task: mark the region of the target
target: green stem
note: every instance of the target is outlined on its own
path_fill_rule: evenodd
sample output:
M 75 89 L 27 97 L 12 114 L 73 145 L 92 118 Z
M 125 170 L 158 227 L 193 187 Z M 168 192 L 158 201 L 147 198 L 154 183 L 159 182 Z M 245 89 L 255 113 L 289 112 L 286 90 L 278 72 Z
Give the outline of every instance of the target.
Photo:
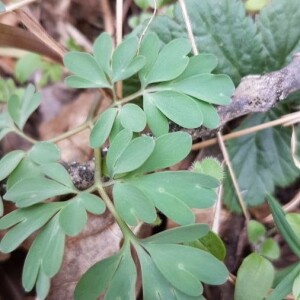
M 16 127 L 15 126 L 14 131 L 15 133 L 24 139 L 32 144 L 36 144 L 38 141 L 34 139 L 27 135 Z
M 140 91 L 134 93 L 128 96 L 121 99 L 117 102 L 119 105 L 129 102 L 140 96 L 144 93 L 144 90 L 140 90 Z

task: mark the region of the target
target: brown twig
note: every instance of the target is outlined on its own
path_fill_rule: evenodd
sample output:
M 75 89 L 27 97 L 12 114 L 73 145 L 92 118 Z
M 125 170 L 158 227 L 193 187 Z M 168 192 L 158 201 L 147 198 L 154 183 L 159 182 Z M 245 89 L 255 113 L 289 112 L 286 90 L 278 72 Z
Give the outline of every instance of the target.
M 112 13 L 110 5 L 108 0 L 99 0 L 100 10 L 102 14 L 104 23 L 104 28 L 106 32 L 112 36 L 114 35 L 115 31 L 114 24 L 115 22 L 114 17 Z

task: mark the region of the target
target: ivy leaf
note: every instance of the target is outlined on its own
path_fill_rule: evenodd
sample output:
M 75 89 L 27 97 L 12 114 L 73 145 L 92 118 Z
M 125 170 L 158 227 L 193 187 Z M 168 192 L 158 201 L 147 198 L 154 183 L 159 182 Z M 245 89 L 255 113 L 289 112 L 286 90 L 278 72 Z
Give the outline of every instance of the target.
M 270 262 L 266 259 L 256 253 L 252 253 L 247 257 L 244 260 L 238 271 L 237 276 L 235 292 L 234 297 L 235 300 L 260 300 L 264 298 L 267 294 L 269 289 L 271 288 L 275 273 L 274 268 Z
M 139 71 L 143 67 L 145 63 L 144 57 L 140 56 L 136 56 L 138 45 L 138 40 L 135 36 L 124 40 L 116 49 L 113 54 L 112 59 L 112 69 L 113 73 L 112 80 L 114 82 L 128 78 Z
M 93 45 L 93 54 L 95 59 L 98 64 L 104 71 L 107 75 L 111 76 L 111 70 L 110 63 L 112 52 L 113 46 L 111 37 L 108 33 L 104 32 L 100 34 L 100 35 L 95 41 Z
M 282 187 L 292 183 L 299 175 L 299 171 L 293 164 L 290 148 L 290 142 L 291 132 L 289 128 L 275 127 L 241 137 L 227 143 L 228 150 L 232 166 L 235 172 L 244 199 L 248 205 L 253 206 L 261 204 L 264 200 L 266 192 L 273 193 L 275 186 Z M 273 120 L 278 118 L 288 110 L 282 105 L 281 107 L 274 109 L 266 114 L 256 114 L 246 118 L 236 130 L 250 127 Z M 233 211 L 240 211 L 236 197 L 230 181 L 230 176 L 225 176 L 224 185 L 224 203 Z
M 76 236 L 84 227 L 86 223 L 87 219 L 87 214 L 85 208 L 82 204 L 77 197 L 74 198 L 68 201 L 67 205 L 60 211 L 59 216 L 59 222 L 60 226 L 64 232 L 66 234 L 70 236 Z
M 80 279 L 75 289 L 74 296 L 75 300 L 90 300 L 98 298 L 101 293 L 106 289 L 109 284 L 120 263 L 122 256 L 122 252 L 118 252 L 118 253 L 103 260 L 95 264 L 87 270 L 87 271 Z
M 222 263 L 209 253 L 205 251 L 182 245 L 164 244 L 151 244 L 144 245 L 146 249 L 150 254 L 156 266 L 165 277 L 178 289 L 184 293 L 191 296 L 199 296 L 202 292 L 202 288 L 200 281 L 209 284 L 215 285 L 224 283 L 227 280 L 228 272 L 224 264 Z
M 146 114 L 147 120 L 148 125 L 154 135 L 157 136 L 163 135 L 169 132 L 169 124 L 168 120 L 164 115 L 156 106 L 154 102 L 154 100 L 151 94 L 150 94 L 145 93 L 143 97 L 143 106 L 145 114 Z
M 58 219 L 58 215 L 56 215 L 42 230 L 36 238 L 32 244 L 25 260 L 22 277 L 22 282 L 24 287 L 26 291 L 30 291 L 33 287 L 35 283 L 38 279 L 39 273 L 41 273 L 50 278 L 58 272 L 62 262 L 64 251 L 65 236 L 59 226 Z M 45 281 L 46 278 L 40 278 L 39 280 Z M 41 289 L 41 292 L 45 293 L 44 289 Z M 42 286 L 41 281 L 40 285 Z
M 93 148 L 98 148 L 102 146 L 108 138 L 113 126 L 118 110 L 115 108 L 109 108 L 100 115 L 93 128 L 90 135 L 90 146 Z
M 188 65 L 189 59 L 187 55 L 191 50 L 190 44 L 188 40 L 183 38 L 173 40 L 163 47 L 159 53 L 154 63 L 148 73 L 144 75 L 144 84 L 147 85 L 151 83 L 168 81 L 173 79 L 180 75 Z M 157 45 L 154 50 L 155 52 L 157 49 Z M 176 61 L 176 64 L 173 63 Z
M 55 181 L 46 178 L 40 177 L 35 178 L 30 177 L 19 181 L 15 184 L 9 189 L 7 191 L 4 196 L 4 199 L 15 202 L 18 207 L 26 207 L 55 196 L 69 194 L 74 191 L 70 188 L 65 186 Z
M 132 139 L 133 135 L 131 131 L 127 129 L 124 129 L 118 133 L 115 137 L 111 143 L 107 153 L 106 162 L 107 166 L 110 176 L 114 175 L 113 174 L 113 170 L 115 166 L 116 162 L 125 149 L 127 148 Z
M 185 158 L 189 153 L 191 149 L 192 144 L 192 140 L 190 135 L 184 132 L 175 132 L 162 135 L 155 140 L 155 146 L 153 151 L 150 156 L 146 161 L 136 172 L 143 173 L 151 172 L 160 169 L 166 168 L 171 166 L 179 162 Z
M 150 243 L 163 244 L 180 243 L 191 242 L 195 240 L 199 239 L 203 237 L 209 232 L 209 227 L 205 224 L 192 224 L 194 225 L 189 225 L 177 227 L 172 229 L 166 230 L 159 233 L 151 236 L 143 240 L 145 242 Z
M 144 102 L 149 101 L 155 104 L 157 107 L 164 115 L 177 124 L 185 128 L 195 128 L 200 127 L 203 122 L 203 118 L 202 114 L 194 100 L 190 97 L 184 94 L 172 91 L 161 91 L 163 92 L 158 92 L 144 95 Z
M 30 116 L 37 108 L 40 104 L 41 102 L 41 98 L 39 93 L 35 93 L 35 87 L 31 84 L 29 85 L 28 85 L 22 96 L 23 97 L 20 97 L 16 95 L 12 95 L 9 100 L 8 103 L 8 110 L 9 114 L 12 119 L 21 130 L 22 130 L 26 122 Z
M 154 223 L 156 216 L 156 212 L 154 204 L 151 199 L 147 197 L 137 188 L 133 186 L 128 183 L 116 183 L 113 188 L 113 195 L 115 207 L 119 214 L 125 222 L 132 226 L 136 226 L 139 220 L 140 220 L 146 223 Z
M 0 223 L 0 229 L 6 229 L 12 227 L 5 235 L 1 241 L 0 246 L 1 251 L 7 253 L 12 251 L 18 247 L 21 243 L 35 231 L 42 227 L 62 206 L 60 203 L 51 203 L 47 204 L 39 204 L 32 206 L 28 208 L 17 209 L 1 218 Z
M 93 56 L 87 53 L 80 52 L 74 51 L 66 53 L 63 59 L 65 65 L 71 72 L 75 74 L 75 76 L 71 76 L 65 79 L 65 83 L 70 87 L 79 88 L 109 88 L 111 87 L 106 77 L 104 72 L 97 63 L 97 62 Z
M 28 157 L 34 162 L 41 165 L 46 163 L 50 163 L 58 161 L 60 158 L 60 152 L 58 148 L 55 144 L 48 142 L 39 142 L 34 145 L 31 149 L 28 154 Z
M 135 104 L 129 103 L 130 104 L 125 104 L 121 109 L 119 116 L 121 124 L 124 128 L 134 132 L 139 132 L 143 130 L 145 128 L 146 124 L 146 116 L 144 112 L 139 106 Z
M 1 181 L 10 175 L 19 164 L 24 157 L 26 153 L 24 151 L 20 150 L 16 150 L 8 153 L 3 157 L 1 158 L 0 163 L 0 181 Z
M 120 155 L 116 161 L 115 165 L 113 169 L 113 175 L 120 174 L 132 171 L 140 167 L 149 157 L 153 151 L 155 144 L 153 138 L 145 136 L 141 136 L 132 140 Z

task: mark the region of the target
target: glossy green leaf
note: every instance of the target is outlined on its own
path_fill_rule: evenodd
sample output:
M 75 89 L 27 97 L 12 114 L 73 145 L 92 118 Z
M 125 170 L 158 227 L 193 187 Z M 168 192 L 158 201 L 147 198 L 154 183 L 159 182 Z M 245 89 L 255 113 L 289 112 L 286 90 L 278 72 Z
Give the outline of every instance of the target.
M 140 45 L 139 53 L 146 58 L 146 62 L 144 66 L 139 72 L 139 76 L 141 83 L 144 88 L 147 83 L 147 77 L 157 58 L 161 45 L 161 43 L 156 34 L 152 33 L 148 34 L 146 34 L 146 35 L 143 39 Z
M 267 200 L 276 226 L 284 239 L 287 243 L 291 250 L 299 257 L 300 257 L 300 240 L 295 233 L 287 221 L 285 217 L 285 215 L 281 207 L 277 201 L 270 195 L 267 195 Z
M 291 129 L 282 127 L 274 127 L 274 128 L 256 132 L 227 142 L 227 146 L 232 166 L 235 172 L 241 192 L 246 203 L 250 206 L 258 205 L 264 202 L 266 193 L 273 193 L 276 186 L 283 187 L 293 183 L 299 176 L 299 171 L 293 163 L 290 146 L 291 136 Z M 255 114 L 245 119 L 237 129 L 240 130 L 277 119 L 290 111 L 286 106 L 280 106 L 264 114 Z M 225 176 L 224 185 L 224 202 L 232 211 L 240 211 L 240 207 L 233 187 L 231 183 L 230 176 Z
M 254 220 L 250 220 L 247 226 L 247 234 L 248 238 L 251 243 L 257 243 L 266 233 L 266 229 L 263 224 L 262 224 L 259 222 Z
M 64 64 L 70 71 L 76 75 L 75 77 L 72 76 L 67 78 L 65 82 L 68 86 L 78 88 L 88 87 L 99 88 L 109 88 L 110 86 L 109 82 L 108 82 L 103 70 L 99 66 L 94 57 L 87 53 L 73 51 L 66 53 L 63 59 Z M 82 80 L 82 84 L 80 84 Z
M 181 292 L 172 285 L 162 274 L 155 265 L 153 261 L 149 255 L 140 247 L 136 247 L 137 252 L 141 266 L 142 273 L 143 295 L 143 300 L 159 300 L 163 299 L 174 300 L 203 300 L 202 296 L 198 296 L 194 297 L 188 295 Z M 201 290 L 201 284 L 200 287 Z
M 182 80 L 190 77 L 193 76 L 201 74 L 210 73 L 215 69 L 218 64 L 218 60 L 217 60 L 216 56 L 215 56 L 211 54 L 198 54 L 198 55 L 190 57 L 188 65 L 182 74 L 177 78 L 176 77 L 176 81 Z
M 212 190 L 218 186 L 218 181 L 211 177 L 202 174 L 185 171 L 172 172 L 169 171 L 165 172 L 160 172 L 126 180 L 144 192 L 155 201 L 164 201 L 164 195 L 173 195 L 185 203 L 192 208 L 206 208 L 212 206 L 216 198 L 216 193 Z
M 103 260 L 95 264 L 87 270 L 87 271 L 80 279 L 75 289 L 74 298 L 76 300 L 93 300 L 98 298 L 99 296 L 107 287 L 118 267 L 122 256 L 120 251 L 118 253 Z
M 160 169 L 166 168 L 176 164 L 182 160 L 190 153 L 192 144 L 192 139 L 190 135 L 184 132 L 175 132 L 163 135 L 162 135 L 155 140 L 155 147 L 152 153 L 145 163 L 139 168 L 138 172 L 143 173 L 151 172 Z
M 138 45 L 138 40 L 135 36 L 124 40 L 116 49 L 113 54 L 112 59 L 112 68 L 113 72 L 112 81 L 114 82 L 128 78 L 139 71 L 143 66 L 145 62 L 143 57 L 136 57 Z
M 56 215 L 51 221 L 44 226 L 42 230 L 36 238 L 32 244 L 25 260 L 22 277 L 22 282 L 24 287 L 26 291 L 30 291 L 33 287 L 38 277 L 39 271 L 41 271 L 50 278 L 57 273 L 61 265 L 64 252 L 64 245 L 65 237 L 59 225 L 58 220 L 58 215 Z
M 189 60 L 187 55 L 191 50 L 191 46 L 188 40 L 183 38 L 179 38 L 173 40 L 163 47 L 159 53 L 155 62 L 152 67 L 148 72 L 145 79 L 145 83 L 149 84 L 151 83 L 167 81 L 171 80 L 175 78 L 181 74 L 185 69 L 188 64 Z M 173 63 L 176 62 L 176 64 Z
M 66 234 L 70 236 L 75 236 L 79 234 L 83 229 L 86 223 L 87 219 L 87 214 L 85 208 L 82 203 L 76 196 L 75 198 L 71 199 L 68 203 L 61 211 L 59 215 L 59 223 L 61 227 L 65 233 Z
M 267 294 L 269 289 L 271 288 L 274 277 L 274 268 L 270 262 L 266 259 L 256 253 L 252 253 L 247 257 L 244 260 L 238 271 L 234 296 L 234 300 L 262 300 Z
M 39 204 L 37 205 L 23 209 L 17 209 L 1 218 L 0 223 L 0 229 L 4 229 L 12 227 L 5 235 L 1 241 L 0 246 L 1 251 L 7 253 L 12 251 L 18 247 L 22 242 L 34 232 L 43 226 L 60 208 L 60 206 L 55 204 Z
M 299 240 L 300 238 L 300 214 L 298 213 L 288 213 L 290 214 L 286 214 L 286 219 L 291 227 L 297 236 Z
M 135 187 L 127 183 L 116 183 L 113 188 L 113 195 L 115 207 L 119 214 L 125 222 L 132 226 L 136 226 L 140 220 L 146 223 L 153 223 L 156 218 L 156 212 L 154 204 L 151 199 L 145 196 L 141 191 Z
M 58 162 L 56 161 L 60 160 L 60 151 L 56 145 L 52 143 L 48 142 L 39 142 L 32 147 L 28 154 L 28 157 L 33 161 L 38 164 L 42 165 L 46 163 Z
M 155 104 L 164 115 L 177 124 L 183 127 L 188 128 L 195 128 L 200 127 L 203 122 L 203 118 L 202 114 L 194 100 L 190 97 L 181 93 L 176 92 L 172 91 L 164 91 L 155 93 L 148 94 L 147 99 Z
M 300 271 L 298 275 L 295 279 L 293 283 L 293 287 L 292 289 L 293 295 L 296 300 L 299 300 L 300 296 Z
M 187 78 L 175 80 L 175 81 L 169 84 L 173 91 L 186 94 L 209 103 L 224 105 L 229 104 L 231 100 L 231 96 L 233 93 L 235 88 L 233 83 L 229 76 L 225 75 L 203 74 L 199 74 Z
M 9 114 L 13 120 L 20 129 L 24 129 L 23 128 L 26 122 L 30 116 L 37 108 L 40 104 L 41 102 L 41 98 L 39 93 L 35 93 L 35 87 L 31 84 L 29 84 L 23 94 L 22 97 L 20 97 L 16 95 L 11 96 L 8 102 L 8 110 Z
M 117 299 L 124 300 L 131 300 L 136 298 L 135 293 L 135 288 L 137 273 L 135 264 L 131 256 L 130 247 L 126 247 L 124 251 L 117 269 L 113 276 L 106 293 L 103 300 Z
M 49 178 L 54 180 L 76 191 L 76 190 L 71 179 L 70 175 L 63 165 L 59 163 L 53 162 L 51 163 L 45 164 L 41 166 L 41 169 L 43 173 L 44 174 Z
M 41 177 L 34 178 L 30 177 L 19 181 L 8 190 L 4 195 L 4 199 L 15 202 L 18 207 L 26 207 L 55 196 L 63 195 L 68 194 L 73 192 L 72 189 L 60 184 L 55 181 Z
M 210 254 L 204 251 L 183 245 L 163 244 L 149 244 L 145 245 L 148 252 L 149 252 L 156 266 L 160 271 L 173 285 L 184 293 L 193 296 L 200 295 L 202 291 L 201 286 L 199 281 L 209 284 L 215 285 L 222 284 L 227 280 L 228 272 L 224 264 L 222 263 Z
M 150 156 L 154 149 L 155 143 L 153 138 L 146 136 L 142 136 L 132 140 L 120 155 L 115 164 L 113 172 L 115 175 L 132 171 L 140 167 Z
M 129 103 L 130 104 L 125 104 L 122 108 L 119 115 L 121 124 L 124 128 L 134 132 L 138 132 L 143 131 L 146 125 L 146 116 L 144 112 L 139 106 L 135 104 Z
M 295 279 L 298 275 L 300 271 L 300 263 L 298 263 L 293 269 L 289 271 L 287 275 L 281 280 L 273 290 L 270 295 L 265 299 L 268 300 L 275 300 L 282 299 L 290 293 L 292 292 L 293 284 L 293 283 Z
M 47 294 L 49 293 L 50 287 L 50 279 L 41 269 L 38 274 L 36 285 L 36 292 L 39 299 L 42 300 L 46 299 Z
M 111 36 L 108 33 L 104 32 L 100 34 L 100 35 L 95 41 L 93 45 L 93 54 L 95 59 L 99 66 L 103 69 L 106 74 L 111 75 L 111 71 L 110 62 L 112 54 L 113 45 Z
M 271 260 L 275 260 L 279 258 L 280 256 L 280 250 L 279 246 L 277 242 L 270 238 L 267 238 L 260 246 L 259 250 L 259 254 Z
M 1 158 L 0 163 L 0 181 L 1 181 L 10 175 L 13 171 L 19 164 L 24 157 L 26 153 L 24 151 L 20 150 L 16 150 L 10 152 Z
M 102 146 L 108 138 L 113 126 L 114 121 L 116 117 L 118 110 L 115 108 L 109 108 L 100 115 L 93 128 L 90 135 L 90 146 L 93 148 L 98 148 Z
M 176 227 L 172 229 L 166 230 L 159 233 L 151 236 L 143 240 L 144 242 L 151 243 L 157 243 L 155 244 L 162 243 L 170 244 L 173 243 L 181 243 L 190 242 L 198 239 L 205 236 L 209 231 L 208 225 L 204 224 L 194 224 L 192 225 L 188 225 L 184 226 Z
M 103 214 L 106 208 L 105 204 L 101 198 L 95 195 L 85 192 L 81 192 L 77 197 L 81 204 L 88 212 L 95 214 Z
M 132 132 L 126 129 L 124 129 L 117 134 L 111 143 L 109 148 L 108 151 L 106 159 L 107 166 L 110 176 L 112 176 L 113 170 L 115 166 L 116 162 L 125 149 L 126 149 L 131 141 L 133 136 Z
M 150 94 L 145 93 L 143 97 L 143 108 L 147 118 L 147 122 L 150 129 L 154 135 L 154 136 L 158 136 L 163 135 L 169 132 L 169 124 L 168 120 L 163 114 L 156 106 L 154 102 L 154 100 L 151 94 Z

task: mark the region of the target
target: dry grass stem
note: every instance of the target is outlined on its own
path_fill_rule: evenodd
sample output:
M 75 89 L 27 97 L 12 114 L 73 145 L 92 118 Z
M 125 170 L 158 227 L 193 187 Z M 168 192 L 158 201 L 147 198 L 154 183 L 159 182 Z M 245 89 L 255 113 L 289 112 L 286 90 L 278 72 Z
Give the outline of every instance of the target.
M 223 185 L 221 184 L 218 190 L 218 195 L 216 203 L 214 209 L 214 213 L 212 227 L 211 229 L 214 233 L 219 234 L 220 225 L 221 213 L 222 203 L 223 189 Z
M 114 24 L 115 22 L 114 17 L 112 13 L 110 5 L 108 0 L 99 0 L 100 10 L 102 14 L 104 23 L 104 28 L 106 32 L 112 36 L 114 35 L 115 31 Z
M 24 1 L 15 2 L 17 3 L 12 3 L 6 6 L 6 10 L 0 14 L 4 14 L 12 12 L 18 9 L 24 8 L 23 7 L 35 2 L 39 1 L 37 0 L 22 0 Z

